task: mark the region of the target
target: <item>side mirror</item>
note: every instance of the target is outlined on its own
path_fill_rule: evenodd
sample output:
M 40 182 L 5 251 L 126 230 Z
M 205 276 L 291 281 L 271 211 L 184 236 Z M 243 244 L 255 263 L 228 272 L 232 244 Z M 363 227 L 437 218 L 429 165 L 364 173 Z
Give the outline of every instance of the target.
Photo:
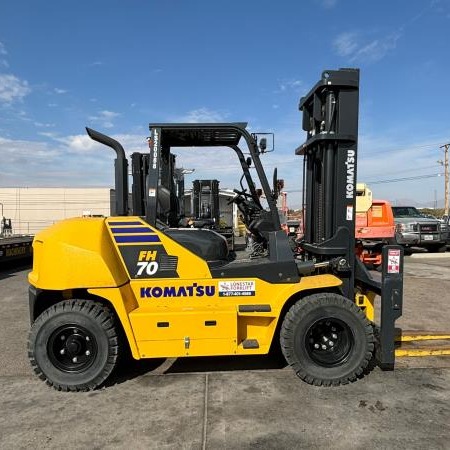
M 267 148 L 267 139 L 265 138 L 261 138 L 259 144 L 259 148 L 262 154 L 263 153 L 264 153 Z

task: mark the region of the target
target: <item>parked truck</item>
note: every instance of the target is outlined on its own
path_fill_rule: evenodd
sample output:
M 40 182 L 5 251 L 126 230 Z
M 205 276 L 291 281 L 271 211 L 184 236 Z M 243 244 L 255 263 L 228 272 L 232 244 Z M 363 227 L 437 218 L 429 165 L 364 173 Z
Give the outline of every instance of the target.
M 392 206 L 395 223 L 395 239 L 397 243 L 407 248 L 413 247 L 421 247 L 426 249 L 431 252 L 446 252 L 447 229 L 445 224 L 436 219 L 426 217 L 416 208 L 412 206 Z

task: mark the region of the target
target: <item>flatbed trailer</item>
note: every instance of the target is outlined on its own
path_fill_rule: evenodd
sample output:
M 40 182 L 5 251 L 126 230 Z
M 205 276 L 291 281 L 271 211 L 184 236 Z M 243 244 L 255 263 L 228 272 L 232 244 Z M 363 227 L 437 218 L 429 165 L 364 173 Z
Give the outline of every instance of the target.
M 15 260 L 31 258 L 32 254 L 32 244 L 34 236 L 30 235 L 11 235 L 13 236 L 0 237 L 0 264 Z

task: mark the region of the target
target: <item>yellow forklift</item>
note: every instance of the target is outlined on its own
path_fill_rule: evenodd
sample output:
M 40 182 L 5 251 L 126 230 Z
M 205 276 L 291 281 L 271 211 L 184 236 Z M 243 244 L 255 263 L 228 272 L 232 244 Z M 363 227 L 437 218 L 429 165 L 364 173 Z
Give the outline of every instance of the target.
M 196 124 L 150 124 L 151 135 L 148 153 L 132 155 L 132 212 L 128 205 L 128 163 L 120 142 L 88 128 L 90 137 L 116 150 L 115 173 L 116 204 L 114 217 L 73 218 L 58 223 L 35 236 L 33 269 L 29 276 L 29 299 L 31 322 L 28 351 L 33 369 L 40 378 L 58 390 L 82 391 L 96 388 L 108 378 L 122 354 L 130 352 L 136 360 L 147 358 L 266 354 L 277 345 L 298 376 L 309 384 L 330 386 L 352 382 L 363 375 L 373 359 L 384 369 L 392 369 L 395 361 L 395 322 L 402 312 L 403 274 L 403 252 L 400 246 L 386 246 L 383 250 L 383 269 L 378 279 L 373 277 L 355 255 L 355 207 L 357 155 L 359 77 L 358 69 L 326 70 L 319 81 L 300 102 L 307 139 L 295 152 L 303 156 L 305 228 L 301 259 L 294 257 L 286 233 L 281 230 L 276 201 L 278 195 L 276 173 L 271 187 L 268 182 L 260 158 L 268 142 L 248 132 L 244 123 Z M 240 211 L 247 228 L 265 250 L 251 259 L 244 250 L 229 251 L 225 238 L 213 230 L 180 227 L 173 175 L 175 157 L 170 150 L 176 147 L 209 147 L 215 160 L 226 147 L 235 152 L 242 168 L 241 185 L 233 199 Z M 252 165 L 268 205 L 262 206 L 250 169 Z M 378 324 L 374 322 L 374 298 L 381 295 L 381 309 Z

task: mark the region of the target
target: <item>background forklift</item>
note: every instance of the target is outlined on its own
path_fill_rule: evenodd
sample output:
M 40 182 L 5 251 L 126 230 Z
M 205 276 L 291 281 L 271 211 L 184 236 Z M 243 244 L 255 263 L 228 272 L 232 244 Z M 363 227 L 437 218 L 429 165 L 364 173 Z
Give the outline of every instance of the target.
M 219 181 L 215 179 L 195 179 L 192 184 L 192 190 L 189 197 L 190 201 L 185 207 L 185 217 L 184 222 L 189 221 L 191 227 L 200 228 L 208 228 L 216 231 L 226 238 L 230 252 L 234 250 L 233 213 L 233 206 L 228 200 L 225 204 L 224 198 L 220 199 Z
M 304 187 L 305 233 L 302 259 L 294 258 L 286 233 L 282 231 L 276 203 L 277 189 L 276 170 L 271 188 L 259 157 L 263 149 L 242 123 L 212 124 L 151 124 L 150 153 L 132 155 L 133 172 L 132 217 L 128 207 L 127 163 L 124 150 L 118 142 L 93 130 L 87 130 L 90 137 L 116 150 L 116 216 L 107 218 L 79 218 L 63 221 L 38 234 L 35 239 L 33 270 L 29 275 L 31 328 L 28 347 L 30 360 L 36 374 L 56 389 L 76 391 L 97 388 L 111 374 L 121 354 L 129 350 L 135 359 L 166 357 L 265 354 L 279 344 L 287 361 L 302 380 L 315 385 L 336 385 L 348 383 L 363 375 L 374 356 L 382 368 L 393 369 L 395 322 L 402 312 L 403 270 L 402 249 L 398 246 L 385 246 L 381 279 L 374 279 L 355 255 L 355 191 L 357 158 L 359 70 L 351 69 L 324 72 L 320 80 L 300 103 L 307 140 L 296 152 L 304 158 Z M 176 159 L 170 150 L 174 147 L 230 147 L 236 154 L 242 168 L 241 189 L 236 189 L 234 199 L 248 228 L 265 246 L 268 251 L 258 258 L 249 259 L 245 253 L 230 254 L 224 238 L 213 230 L 180 228 L 176 192 L 171 174 Z M 249 168 L 254 167 L 269 207 L 262 207 Z M 374 322 L 374 298 L 381 295 L 381 309 L 378 326 Z M 247 145 L 251 157 L 245 158 L 240 143 Z

